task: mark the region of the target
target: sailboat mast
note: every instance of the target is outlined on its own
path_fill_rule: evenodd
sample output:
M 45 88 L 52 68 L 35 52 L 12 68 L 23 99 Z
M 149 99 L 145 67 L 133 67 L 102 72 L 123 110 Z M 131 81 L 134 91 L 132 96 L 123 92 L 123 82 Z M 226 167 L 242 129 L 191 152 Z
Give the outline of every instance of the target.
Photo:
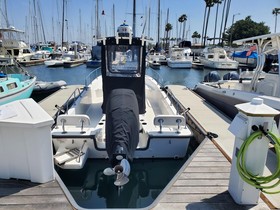
M 114 35 L 116 31 L 115 28 L 115 6 L 113 3 L 113 33 Z
M 96 38 L 99 38 L 99 7 L 98 0 L 96 2 Z
M 148 25 L 148 36 L 150 39 L 150 21 L 151 9 L 149 5 L 148 16 L 148 21 L 149 19 Z
M 133 35 L 135 38 L 136 32 L 136 0 L 133 0 Z
M 63 0 L 62 16 L 62 37 L 61 50 L 63 51 L 64 36 L 64 14 L 65 0 Z
M 160 0 L 158 0 L 158 29 L 157 40 L 159 44 L 160 41 Z

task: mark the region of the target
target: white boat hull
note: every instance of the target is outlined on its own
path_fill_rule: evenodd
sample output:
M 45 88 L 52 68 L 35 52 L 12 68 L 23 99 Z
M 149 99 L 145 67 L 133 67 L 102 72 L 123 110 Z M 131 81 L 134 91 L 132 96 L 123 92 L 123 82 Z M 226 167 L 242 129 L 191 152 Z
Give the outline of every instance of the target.
M 204 67 L 216 69 L 234 70 L 238 69 L 238 65 L 239 63 L 235 61 L 223 60 L 217 61 L 209 59 L 200 59 L 201 64 L 205 65 L 204 66 Z
M 175 60 L 167 59 L 167 65 L 171 68 L 192 68 L 192 61 L 190 60 Z
M 44 64 L 48 67 L 56 67 L 63 66 L 64 65 L 64 61 L 62 60 L 47 60 L 43 62 L 45 63 Z

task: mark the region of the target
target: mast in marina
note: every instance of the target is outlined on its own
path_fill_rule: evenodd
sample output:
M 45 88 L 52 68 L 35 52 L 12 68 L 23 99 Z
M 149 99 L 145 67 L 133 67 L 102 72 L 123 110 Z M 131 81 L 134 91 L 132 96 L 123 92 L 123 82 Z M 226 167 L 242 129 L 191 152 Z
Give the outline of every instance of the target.
M 135 32 L 136 28 L 136 0 L 133 0 L 133 36 L 134 38 L 136 34 L 136 30 Z
M 157 38 L 157 42 L 160 43 L 160 0 L 158 0 L 158 29 Z
M 64 36 L 64 14 L 65 0 L 63 0 L 62 16 L 62 37 L 61 50 L 63 51 Z

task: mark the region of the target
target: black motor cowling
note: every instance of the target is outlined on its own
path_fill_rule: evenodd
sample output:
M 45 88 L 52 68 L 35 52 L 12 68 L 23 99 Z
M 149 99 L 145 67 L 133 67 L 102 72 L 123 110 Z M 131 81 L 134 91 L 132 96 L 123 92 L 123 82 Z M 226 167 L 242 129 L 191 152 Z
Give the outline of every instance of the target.
M 105 126 L 106 134 L 106 150 L 108 154 L 111 163 L 113 167 L 120 162 L 119 157 L 125 158 L 131 161 L 133 159 L 133 155 L 135 151 L 139 141 L 139 113 L 138 102 L 135 94 L 133 90 L 129 89 L 113 89 L 109 95 L 106 106 L 106 128 Z
M 212 71 L 210 72 L 204 76 L 204 82 L 216 82 L 220 80 L 221 79 L 220 76 L 217 71 Z
M 223 80 L 239 80 L 239 74 L 237 72 L 233 71 L 232 71 L 228 73 L 223 76 Z

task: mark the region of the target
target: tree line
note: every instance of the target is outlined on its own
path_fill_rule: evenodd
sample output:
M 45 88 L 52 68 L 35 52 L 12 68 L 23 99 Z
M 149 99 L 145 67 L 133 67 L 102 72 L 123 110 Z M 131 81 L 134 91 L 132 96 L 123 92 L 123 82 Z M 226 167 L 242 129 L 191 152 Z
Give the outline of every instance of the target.
M 234 40 L 246 38 L 261 35 L 270 33 L 270 28 L 263 22 L 258 23 L 252 20 L 250 15 L 245 18 L 245 19 L 234 22 L 234 16 L 240 14 L 234 14 L 232 18 L 232 23 L 230 27 L 226 27 L 229 20 L 229 15 L 231 4 L 231 0 L 204 0 L 205 4 L 203 23 L 201 35 L 199 32 L 195 31 L 192 35 L 195 44 L 198 44 L 201 38 L 200 45 L 205 46 L 207 40 L 213 41 L 214 46 L 216 44 L 223 46 L 226 44 L 231 45 Z M 187 14 L 183 14 L 177 19 L 180 24 L 179 35 L 176 40 L 184 40 L 185 36 L 185 29 L 187 18 Z M 212 11 L 214 7 L 215 10 L 214 33 L 212 37 L 207 36 L 210 14 Z M 169 22 L 165 26 L 166 36 L 164 39 L 167 47 L 167 41 L 170 40 L 169 34 L 173 27 Z M 275 27 L 274 32 L 276 32 L 277 22 L 277 15 L 280 14 L 280 8 L 274 8 L 272 11 L 272 15 L 275 15 Z M 220 22 L 218 22 L 218 17 L 220 12 L 222 13 Z

